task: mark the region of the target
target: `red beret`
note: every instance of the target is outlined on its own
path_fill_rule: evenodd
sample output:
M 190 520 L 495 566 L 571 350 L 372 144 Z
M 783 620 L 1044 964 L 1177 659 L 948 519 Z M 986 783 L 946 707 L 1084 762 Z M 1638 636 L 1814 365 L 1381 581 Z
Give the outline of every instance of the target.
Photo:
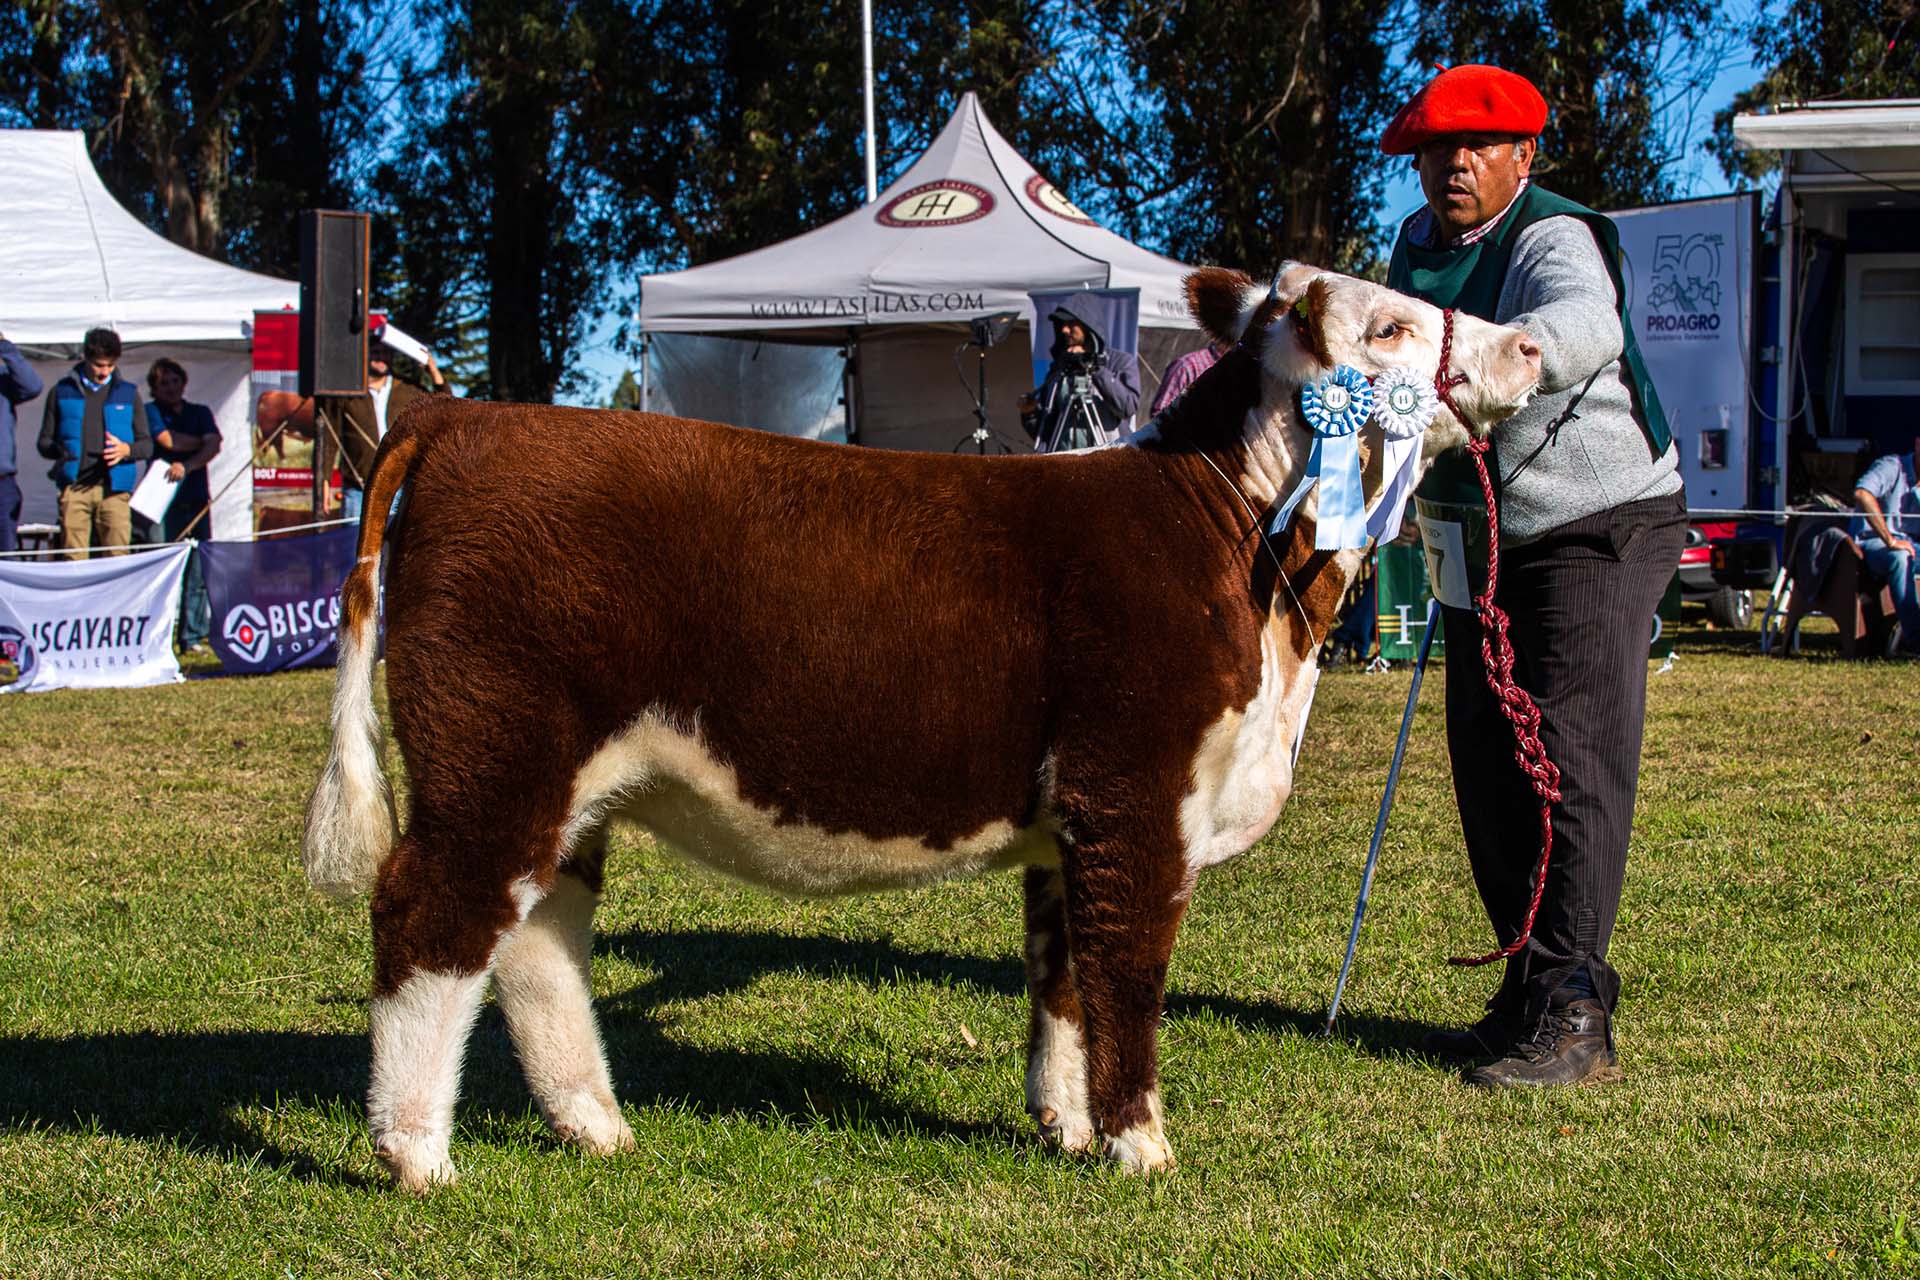
M 1446 69 L 1425 85 L 1395 117 L 1380 140 L 1381 152 L 1391 155 L 1411 154 L 1428 141 L 1451 134 L 1478 133 L 1536 136 L 1542 131 L 1548 115 L 1546 101 L 1532 83 L 1520 75 L 1489 65 L 1469 64 Z

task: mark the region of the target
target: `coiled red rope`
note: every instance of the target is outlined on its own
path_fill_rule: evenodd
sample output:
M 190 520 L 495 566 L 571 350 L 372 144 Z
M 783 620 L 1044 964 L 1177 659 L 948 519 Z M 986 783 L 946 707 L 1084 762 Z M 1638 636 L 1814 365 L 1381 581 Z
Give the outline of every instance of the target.
M 1521 929 L 1512 942 L 1479 957 L 1449 957 L 1450 965 L 1477 966 L 1508 958 L 1522 949 L 1530 938 L 1544 892 L 1552 846 L 1552 806 L 1560 801 L 1558 768 L 1548 757 L 1539 734 L 1541 715 L 1531 696 L 1512 679 L 1515 654 L 1509 637 L 1510 617 L 1494 600 L 1498 581 L 1499 549 L 1497 506 L 1486 458 L 1492 444 L 1489 437 L 1470 438 L 1467 449 L 1474 462 L 1487 510 L 1488 542 L 1488 570 L 1485 591 L 1473 599 L 1481 630 L 1481 649 L 1487 682 L 1513 729 L 1516 743 L 1515 761 L 1540 799 L 1541 853 L 1534 875 L 1531 898 Z M 1450 308 L 1444 311 L 1443 337 L 1435 383 L 1436 395 L 1465 425 L 1466 419 L 1452 400 L 1452 388 L 1467 381 L 1466 374 L 1449 375 L 1455 311 Z

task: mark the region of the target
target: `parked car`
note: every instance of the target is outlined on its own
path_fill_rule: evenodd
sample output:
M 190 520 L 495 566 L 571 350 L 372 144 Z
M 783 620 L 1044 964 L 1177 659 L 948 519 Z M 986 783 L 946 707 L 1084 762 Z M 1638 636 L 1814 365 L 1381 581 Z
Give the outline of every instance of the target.
M 1753 591 L 1770 588 L 1780 562 L 1774 538 L 1763 536 L 1741 536 L 1736 521 L 1698 523 L 1689 525 L 1678 568 L 1683 603 L 1703 603 L 1714 624 L 1742 630 L 1753 626 Z

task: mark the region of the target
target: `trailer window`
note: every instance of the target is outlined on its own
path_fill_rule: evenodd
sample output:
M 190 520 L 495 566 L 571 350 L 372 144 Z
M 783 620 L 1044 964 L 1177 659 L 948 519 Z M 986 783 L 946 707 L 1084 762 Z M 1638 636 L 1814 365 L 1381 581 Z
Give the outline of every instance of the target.
M 1848 395 L 1920 395 L 1920 254 L 1858 254 L 1847 258 L 1846 381 Z

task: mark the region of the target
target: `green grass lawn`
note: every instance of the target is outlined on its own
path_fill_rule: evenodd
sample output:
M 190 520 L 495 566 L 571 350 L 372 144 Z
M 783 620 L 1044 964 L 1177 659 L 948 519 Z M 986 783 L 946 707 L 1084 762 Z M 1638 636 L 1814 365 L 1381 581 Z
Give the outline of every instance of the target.
M 1039 1150 L 1021 1106 L 1024 1022 L 1017 877 L 1007 876 L 882 897 L 816 903 L 769 898 L 680 868 L 633 834 L 616 842 L 595 965 L 600 1013 L 637 1153 L 589 1159 L 549 1142 L 491 1008 L 474 1035 L 453 1151 L 464 1181 L 421 1201 L 386 1191 L 363 1126 L 369 948 L 364 907 L 338 908 L 308 891 L 298 868 L 299 813 L 322 746 L 332 673 L 0 699 L 0 1276 L 981 1275 L 1920 1275 L 1920 733 L 1920 665 L 1759 660 L 1745 637 L 1686 632 L 1676 669 L 1653 680 L 1641 810 L 1614 959 L 1627 985 L 1618 1023 L 1625 1083 L 1546 1096 L 1483 1096 L 1409 1048 L 1425 1028 L 1475 1015 L 1490 978 L 1443 963 L 1489 940 L 1466 874 L 1448 782 L 1437 679 L 1428 684 L 1339 1036 L 1319 1039 L 1407 677 L 1333 673 L 1322 684 L 1293 803 L 1266 843 L 1202 880 L 1175 955 L 1162 1046 L 1168 1127 L 1182 1167 L 1147 1182 Z

